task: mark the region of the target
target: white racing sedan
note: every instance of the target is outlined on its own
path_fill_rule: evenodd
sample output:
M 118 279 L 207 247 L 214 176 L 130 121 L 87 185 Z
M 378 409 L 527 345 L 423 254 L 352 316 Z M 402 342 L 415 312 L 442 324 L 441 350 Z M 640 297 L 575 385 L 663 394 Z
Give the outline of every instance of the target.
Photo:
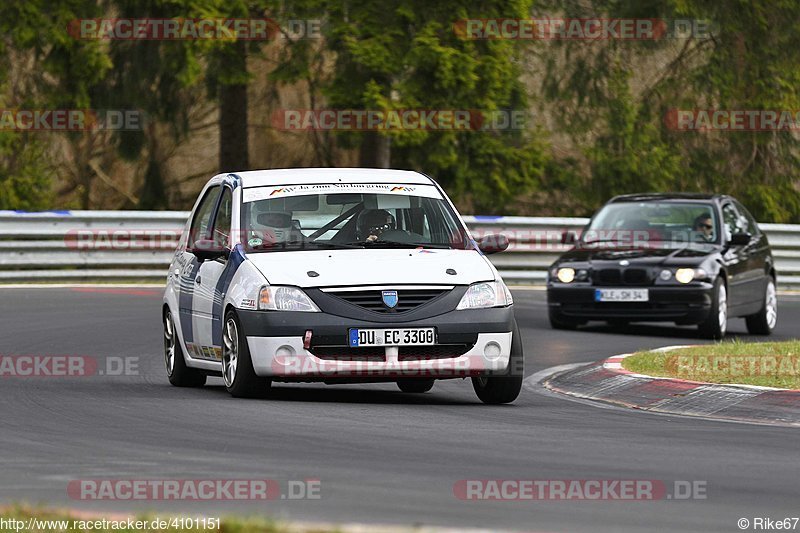
M 236 397 L 265 396 L 274 382 L 396 382 L 401 391 L 412 393 L 428 392 L 437 379 L 470 378 L 480 401 L 493 404 L 513 402 L 520 392 L 523 376 L 523 352 L 510 292 L 485 254 L 502 251 L 509 245 L 505 236 L 487 236 L 476 243 L 444 191 L 431 178 L 413 171 L 329 168 L 252 171 L 214 176 L 203 189 L 193 209 L 170 267 L 162 306 L 166 368 L 170 382 L 177 386 L 203 386 L 208 376 L 221 376 L 228 391 Z

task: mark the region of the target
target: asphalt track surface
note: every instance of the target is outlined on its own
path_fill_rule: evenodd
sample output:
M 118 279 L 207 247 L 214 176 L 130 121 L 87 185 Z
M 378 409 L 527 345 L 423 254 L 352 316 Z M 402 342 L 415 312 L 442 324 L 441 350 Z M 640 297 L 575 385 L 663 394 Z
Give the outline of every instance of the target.
M 87 355 L 102 360 L 109 357 L 139 357 L 138 375 L 59 378 L 0 377 L 0 503 L 28 502 L 113 512 L 140 510 L 221 516 L 234 513 L 306 521 L 412 524 L 542 531 L 739 531 L 737 519 L 760 517 L 779 518 L 800 516 L 800 435 L 795 429 L 656 415 L 581 403 L 557 396 L 529 383 L 520 398 L 510 406 L 480 405 L 468 380 L 438 381 L 432 392 L 422 395 L 402 394 L 392 385 L 277 385 L 272 399 L 240 400 L 230 398 L 216 377 L 200 390 L 171 388 L 163 371 L 159 289 L 103 289 L 99 290 L 0 288 L 0 355 Z M 622 330 L 597 324 L 572 333 L 549 329 L 543 291 L 514 291 L 516 312 L 523 333 L 527 375 L 557 365 L 584 362 L 642 348 L 701 342 L 693 329 L 665 325 L 631 326 Z M 288 480 L 320 479 L 322 497 L 317 500 L 251 502 L 88 502 L 71 499 L 66 489 L 70 480 L 85 479 L 275 479 L 284 487 Z M 706 484 L 707 499 L 644 501 L 462 501 L 454 496 L 454 483 L 466 479 L 630 480 L 699 481 Z M 798 336 L 800 297 L 781 297 L 779 325 L 771 340 Z M 729 337 L 764 340 L 746 335 L 743 320 L 733 320 Z

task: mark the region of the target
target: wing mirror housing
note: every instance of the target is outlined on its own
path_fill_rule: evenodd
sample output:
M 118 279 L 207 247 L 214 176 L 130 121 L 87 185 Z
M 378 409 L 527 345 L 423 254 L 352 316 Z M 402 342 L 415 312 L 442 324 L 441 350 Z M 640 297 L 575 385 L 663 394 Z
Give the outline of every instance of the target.
M 732 234 L 730 240 L 730 244 L 736 246 L 742 246 L 747 245 L 752 241 L 752 236 L 750 233 L 742 232 Z
M 215 260 L 222 257 L 228 258 L 229 252 L 223 245 L 212 239 L 198 239 L 188 251 L 196 256 L 201 261 Z
M 577 241 L 577 235 L 574 231 L 568 230 L 564 230 L 561 235 L 561 244 L 570 245 L 574 245 Z
M 501 252 L 507 249 L 509 245 L 509 240 L 505 235 L 499 234 L 489 234 L 491 235 L 486 235 L 477 243 L 480 251 L 487 255 Z

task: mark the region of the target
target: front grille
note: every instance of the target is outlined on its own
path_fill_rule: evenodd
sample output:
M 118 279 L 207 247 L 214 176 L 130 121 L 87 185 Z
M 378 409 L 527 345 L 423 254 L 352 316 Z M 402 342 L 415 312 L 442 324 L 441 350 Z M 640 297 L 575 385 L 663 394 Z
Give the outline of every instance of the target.
M 398 289 L 398 305 L 394 308 L 389 308 L 383 303 L 381 290 L 347 291 L 332 291 L 327 293 L 358 307 L 369 310 L 382 313 L 400 313 L 410 311 L 430 302 L 446 293 L 447 289 Z
M 617 269 L 617 268 L 598 269 L 593 276 L 595 286 L 616 286 L 620 285 L 641 286 L 646 286 L 651 284 L 648 270 L 640 268 Z
M 462 344 L 454 344 L 450 345 L 409 346 L 403 346 L 399 348 L 398 361 L 426 360 L 454 358 L 458 357 L 469 351 L 474 345 Z
M 611 284 L 615 285 L 621 283 L 621 271 L 618 269 L 602 269 L 597 271 L 596 280 L 599 284 Z
M 321 359 L 328 360 L 347 361 L 370 362 L 380 362 L 385 361 L 385 351 L 383 347 L 357 347 L 353 348 L 348 346 L 321 346 L 319 347 L 312 347 L 310 350 L 312 354 Z
M 634 268 L 630 268 L 625 270 L 623 274 L 623 280 L 626 285 L 649 285 L 649 279 L 647 270 L 643 269 Z

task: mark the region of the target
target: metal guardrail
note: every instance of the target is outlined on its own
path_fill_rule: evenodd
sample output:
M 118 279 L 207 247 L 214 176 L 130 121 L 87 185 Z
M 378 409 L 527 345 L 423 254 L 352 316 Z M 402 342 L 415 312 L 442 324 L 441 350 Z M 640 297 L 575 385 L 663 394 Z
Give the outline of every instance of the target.
M 124 211 L 61 211 L 30 213 L 0 210 L 0 282 L 59 280 L 145 280 L 158 281 L 164 279 L 174 249 L 189 213 L 173 211 L 160 212 Z M 589 220 L 584 218 L 485 217 L 468 216 L 464 219 L 476 237 L 492 233 L 503 233 L 512 241 L 509 251 L 490 256 L 506 282 L 516 284 L 544 284 L 546 269 L 569 246 L 559 243 L 562 230 L 579 231 Z M 770 240 L 776 260 L 779 287 L 800 289 L 800 225 L 760 224 Z

